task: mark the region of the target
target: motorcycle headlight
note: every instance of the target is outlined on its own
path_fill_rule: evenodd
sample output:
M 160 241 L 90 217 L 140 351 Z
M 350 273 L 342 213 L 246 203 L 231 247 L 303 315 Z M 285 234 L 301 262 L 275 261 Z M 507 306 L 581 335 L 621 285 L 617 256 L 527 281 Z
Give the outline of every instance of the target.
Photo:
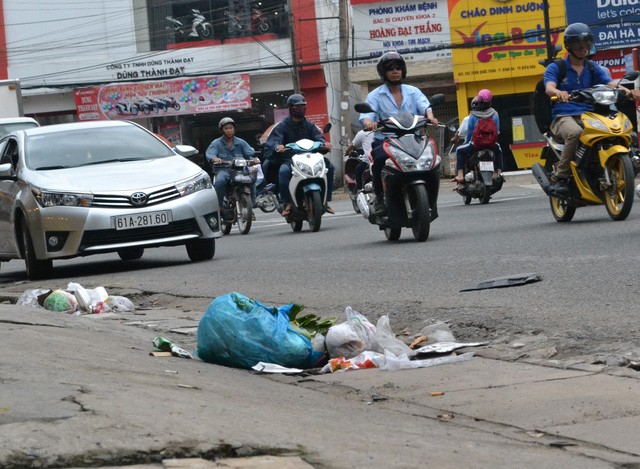
M 176 184 L 176 188 L 179 192 L 181 196 L 185 196 L 197 192 L 201 190 L 209 189 L 213 187 L 210 177 L 206 173 L 202 173 L 197 176 L 191 179 L 181 183 Z
M 625 132 L 629 130 L 632 126 L 632 124 L 630 120 L 628 119 L 624 119 L 623 126 L 623 132 Z
M 598 130 L 604 131 L 608 131 L 608 129 L 605 124 L 604 124 L 598 120 L 594 119 L 584 119 L 585 123 L 594 128 Z
M 307 164 L 300 162 L 296 162 L 296 166 L 299 171 L 303 174 L 309 177 L 314 177 L 321 174 L 324 168 L 324 161 L 320 161 L 315 163 L 313 167 Z
M 56 192 L 43 190 L 33 189 L 33 194 L 40 206 L 44 207 L 63 206 L 68 206 L 91 207 L 93 199 L 93 194 L 74 193 L 66 192 Z
M 405 170 L 415 170 L 417 161 L 412 157 L 400 149 L 390 144 L 388 148 L 393 157 L 400 166 Z
M 615 104 L 617 101 L 618 95 L 617 91 L 613 90 L 599 90 L 592 93 L 593 98 L 596 103 L 604 105 L 608 105 Z
M 430 140 L 418 160 L 418 168 L 428 170 L 433 167 L 434 156 L 436 153 L 434 142 Z

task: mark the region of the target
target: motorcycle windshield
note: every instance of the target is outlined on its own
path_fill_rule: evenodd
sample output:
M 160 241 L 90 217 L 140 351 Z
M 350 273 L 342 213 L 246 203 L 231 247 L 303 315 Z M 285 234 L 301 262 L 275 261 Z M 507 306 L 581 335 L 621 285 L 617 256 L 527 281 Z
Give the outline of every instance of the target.
M 417 135 L 409 134 L 400 137 L 396 139 L 391 139 L 391 145 L 401 150 L 406 153 L 413 158 L 418 159 L 422 155 L 427 144 L 427 140 Z

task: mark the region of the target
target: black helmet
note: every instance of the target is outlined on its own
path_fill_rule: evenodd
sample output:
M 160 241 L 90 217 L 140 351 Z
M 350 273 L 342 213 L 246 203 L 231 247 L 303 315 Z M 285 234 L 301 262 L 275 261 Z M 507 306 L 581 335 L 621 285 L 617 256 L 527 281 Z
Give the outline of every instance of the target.
M 594 44 L 594 37 L 590 27 L 583 23 L 575 23 L 568 25 L 564 32 L 564 46 L 570 52 L 572 47 L 581 42 L 584 42 L 589 48 L 591 50 Z
M 394 51 L 390 51 L 384 53 L 380 58 L 377 65 L 377 70 L 378 74 L 383 81 L 387 81 L 386 80 L 385 68 L 392 62 L 397 62 L 401 66 L 402 76 L 403 81 L 406 78 L 407 72 L 406 64 L 403 58 L 398 52 Z
M 288 97 L 287 101 L 287 105 L 289 106 L 300 105 L 305 105 L 307 104 L 305 98 L 300 94 L 293 94 Z
M 219 122 L 219 129 L 222 129 L 224 125 L 228 124 L 232 124 L 235 128 L 235 122 L 232 118 L 228 117 L 223 117 Z

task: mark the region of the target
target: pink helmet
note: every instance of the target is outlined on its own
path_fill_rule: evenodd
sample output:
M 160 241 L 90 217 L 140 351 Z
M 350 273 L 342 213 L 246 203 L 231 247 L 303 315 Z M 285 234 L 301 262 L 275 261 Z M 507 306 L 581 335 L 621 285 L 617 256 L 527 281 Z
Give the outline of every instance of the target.
M 475 99 L 480 102 L 483 102 L 490 103 L 492 100 L 493 95 L 491 91 L 487 89 L 483 89 L 478 92 L 478 93 L 477 97 Z

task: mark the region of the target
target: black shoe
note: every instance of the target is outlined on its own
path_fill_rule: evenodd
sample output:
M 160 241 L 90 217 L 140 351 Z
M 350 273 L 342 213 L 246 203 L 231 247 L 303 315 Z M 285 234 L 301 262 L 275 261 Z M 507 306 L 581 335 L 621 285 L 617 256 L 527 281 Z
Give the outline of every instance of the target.
M 374 215 L 378 216 L 382 216 L 386 214 L 386 207 L 384 203 L 383 198 L 382 196 L 377 196 L 375 201 L 374 204 L 373 211 Z

